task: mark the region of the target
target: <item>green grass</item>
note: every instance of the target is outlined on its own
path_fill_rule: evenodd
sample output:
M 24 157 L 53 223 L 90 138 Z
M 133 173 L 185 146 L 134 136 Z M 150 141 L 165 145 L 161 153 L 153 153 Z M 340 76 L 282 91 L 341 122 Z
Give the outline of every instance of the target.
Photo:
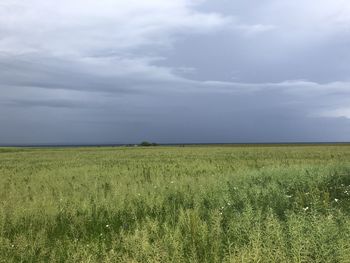
M 0 262 L 322 262 L 350 262 L 350 146 L 328 146 L 317 146 L 223 147 L 219 146 L 203 147 L 101 148 L 0 148 Z

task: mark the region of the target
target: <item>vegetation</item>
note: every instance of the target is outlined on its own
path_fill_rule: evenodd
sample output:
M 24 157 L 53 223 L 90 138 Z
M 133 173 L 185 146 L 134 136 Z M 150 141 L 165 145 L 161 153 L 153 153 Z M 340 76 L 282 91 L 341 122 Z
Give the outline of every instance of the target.
M 350 146 L 340 146 L 308 146 L 234 147 L 214 146 L 210 147 L 90 148 L 48 148 L 38 149 L 0 148 L 0 262 L 350 262 Z
M 153 143 L 146 141 L 144 141 L 140 143 L 140 146 L 146 147 L 153 146 L 158 146 L 158 144 L 157 143 Z

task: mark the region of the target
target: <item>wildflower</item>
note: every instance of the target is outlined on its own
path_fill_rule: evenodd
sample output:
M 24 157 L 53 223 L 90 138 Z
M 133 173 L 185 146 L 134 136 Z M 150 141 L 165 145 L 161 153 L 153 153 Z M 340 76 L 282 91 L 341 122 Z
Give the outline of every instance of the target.
M 291 198 L 293 196 L 291 195 L 286 195 L 287 198 Z
M 111 226 L 108 224 L 107 223 L 106 228 L 109 228 Z
M 306 207 L 302 209 L 305 211 L 309 210 L 309 207 Z
M 336 198 L 335 197 L 334 201 L 337 202 L 340 200 Z
M 175 182 L 172 181 L 169 183 L 173 184 Z

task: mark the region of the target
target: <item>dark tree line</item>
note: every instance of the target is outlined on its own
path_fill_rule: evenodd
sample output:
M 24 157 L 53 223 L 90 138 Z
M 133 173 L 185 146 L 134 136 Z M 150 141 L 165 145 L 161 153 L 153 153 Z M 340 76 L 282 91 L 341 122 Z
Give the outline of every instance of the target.
M 149 141 L 144 141 L 140 143 L 140 146 L 146 146 L 144 147 L 153 146 L 158 146 L 158 144 L 157 143 L 147 142 Z

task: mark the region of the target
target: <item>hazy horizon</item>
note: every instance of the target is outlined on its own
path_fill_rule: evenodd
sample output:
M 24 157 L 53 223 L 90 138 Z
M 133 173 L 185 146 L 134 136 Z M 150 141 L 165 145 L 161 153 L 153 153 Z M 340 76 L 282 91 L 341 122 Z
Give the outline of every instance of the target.
M 167 142 L 160 143 L 154 142 L 159 146 L 179 146 L 183 145 L 187 146 L 196 145 L 210 145 L 223 145 L 231 146 L 248 145 L 294 145 L 346 145 L 350 144 L 350 141 L 324 141 L 320 142 L 314 141 L 283 141 L 277 142 L 259 141 L 261 142 L 256 141 L 257 142 L 196 142 L 173 142 L 165 143 Z M 91 142 L 83 143 L 85 142 L 69 143 L 65 143 L 55 142 L 53 143 L 41 143 L 19 144 L 0 144 L 0 147 L 62 147 L 110 147 L 129 146 L 140 145 L 142 142 L 129 142 L 121 143 L 115 142 L 95 143 Z
M 35 0 L 31 1 L 3 0 L 0 4 L 0 145 L 67 144 L 115 144 L 138 143 L 145 140 L 161 143 L 237 143 L 292 142 L 350 142 L 350 2 L 340 0 L 252 1 L 160 0 L 132 1 L 112 0 L 101 1 L 93 0 Z

